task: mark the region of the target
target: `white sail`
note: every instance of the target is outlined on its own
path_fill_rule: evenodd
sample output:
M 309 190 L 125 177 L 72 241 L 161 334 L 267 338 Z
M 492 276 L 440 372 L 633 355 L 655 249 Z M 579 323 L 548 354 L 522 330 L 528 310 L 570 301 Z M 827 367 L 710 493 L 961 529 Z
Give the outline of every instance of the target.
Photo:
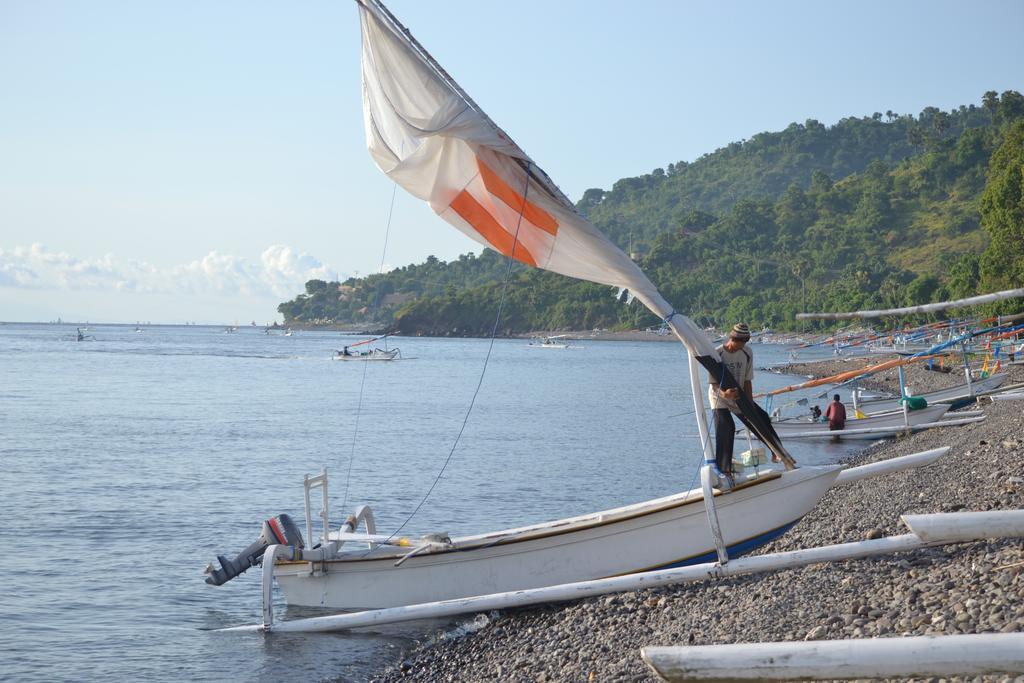
M 381 170 L 410 193 L 427 202 L 440 217 L 476 241 L 528 265 L 580 279 L 626 289 L 669 325 L 695 359 L 727 388 L 740 387 L 722 363 L 715 346 L 689 318 L 676 312 L 634 262 L 586 219 L 523 150 L 489 118 L 378 0 L 358 0 L 362 30 L 362 80 L 366 139 L 371 156 Z M 775 433 L 767 414 L 742 392 L 737 400 L 741 419 L 789 466 L 795 465 Z
M 368 149 L 379 168 L 410 193 L 427 202 L 438 215 L 471 238 L 525 264 L 577 278 L 627 289 L 660 318 L 672 317 L 682 341 L 696 355 L 719 359 L 710 341 L 690 321 L 678 315 L 634 262 L 585 219 L 523 150 L 487 117 L 423 49 L 415 43 L 381 4 L 372 0 L 359 2 L 363 33 L 362 64 L 364 113 Z

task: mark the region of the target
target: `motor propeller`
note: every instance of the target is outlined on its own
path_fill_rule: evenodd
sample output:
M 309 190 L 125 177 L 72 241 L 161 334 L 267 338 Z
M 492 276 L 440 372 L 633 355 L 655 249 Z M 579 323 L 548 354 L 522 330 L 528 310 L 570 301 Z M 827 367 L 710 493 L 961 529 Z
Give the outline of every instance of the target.
M 236 577 L 250 568 L 259 564 L 266 549 L 271 545 L 287 545 L 301 550 L 304 546 L 303 539 L 298 527 L 288 514 L 281 514 L 264 521 L 259 537 L 232 560 L 222 555 L 216 556 L 221 568 L 216 570 L 211 563 L 206 569 L 206 583 L 219 586 Z

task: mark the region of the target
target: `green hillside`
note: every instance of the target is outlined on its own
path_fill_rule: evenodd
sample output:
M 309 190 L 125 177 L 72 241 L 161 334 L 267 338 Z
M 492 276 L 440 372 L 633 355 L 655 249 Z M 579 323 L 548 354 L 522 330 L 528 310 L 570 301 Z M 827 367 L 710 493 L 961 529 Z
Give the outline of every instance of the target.
M 691 163 L 672 164 L 645 176 L 620 180 L 609 191 L 587 190 L 577 207 L 623 248 L 630 248 L 669 301 L 700 321 L 722 324 L 737 320 L 793 328 L 795 312 L 900 305 L 966 296 L 1024 274 L 1024 265 L 1012 254 L 1021 249 L 1019 177 L 1024 167 L 1018 159 L 1016 129 L 1024 125 L 1024 96 L 1009 90 L 1000 96 L 987 92 L 980 106 L 964 106 L 950 113 L 927 107 L 919 116 L 879 115 L 846 119 L 829 128 L 812 121 L 727 146 Z M 490 250 L 446 263 L 430 257 L 426 262 L 342 283 L 308 282 L 305 293 L 278 307 L 288 323 L 373 324 L 410 334 L 478 335 L 492 332 L 508 261 Z M 546 329 L 629 328 L 658 322 L 636 304 L 622 305 L 608 288 L 515 265 L 506 291 L 499 334 Z M 992 235 L 998 236 L 998 254 L 985 250 Z

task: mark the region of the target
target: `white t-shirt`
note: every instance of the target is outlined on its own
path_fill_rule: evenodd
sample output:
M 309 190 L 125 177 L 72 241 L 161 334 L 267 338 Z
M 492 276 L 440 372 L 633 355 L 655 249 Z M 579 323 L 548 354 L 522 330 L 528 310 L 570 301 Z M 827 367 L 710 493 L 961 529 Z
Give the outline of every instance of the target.
M 753 353 L 746 347 L 734 352 L 727 351 L 723 345 L 716 348 L 721 357 L 722 362 L 736 380 L 742 390 L 746 382 L 753 382 Z M 734 412 L 738 412 L 738 407 L 735 401 L 726 398 L 719 395 L 719 377 L 710 377 L 709 399 L 712 409 L 728 409 Z

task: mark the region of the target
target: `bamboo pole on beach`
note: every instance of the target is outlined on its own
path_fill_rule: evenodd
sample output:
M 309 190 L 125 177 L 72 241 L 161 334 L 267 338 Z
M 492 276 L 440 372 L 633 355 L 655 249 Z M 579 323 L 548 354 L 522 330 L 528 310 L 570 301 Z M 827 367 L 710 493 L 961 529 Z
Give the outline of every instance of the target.
M 854 679 L 900 677 L 922 678 L 935 676 L 946 678 L 952 675 L 1024 674 L 1024 633 L 986 634 L 879 638 L 824 641 L 731 644 L 725 645 L 644 647 L 641 651 L 642 658 L 661 679 L 671 682 L 780 681 L 799 679 Z

